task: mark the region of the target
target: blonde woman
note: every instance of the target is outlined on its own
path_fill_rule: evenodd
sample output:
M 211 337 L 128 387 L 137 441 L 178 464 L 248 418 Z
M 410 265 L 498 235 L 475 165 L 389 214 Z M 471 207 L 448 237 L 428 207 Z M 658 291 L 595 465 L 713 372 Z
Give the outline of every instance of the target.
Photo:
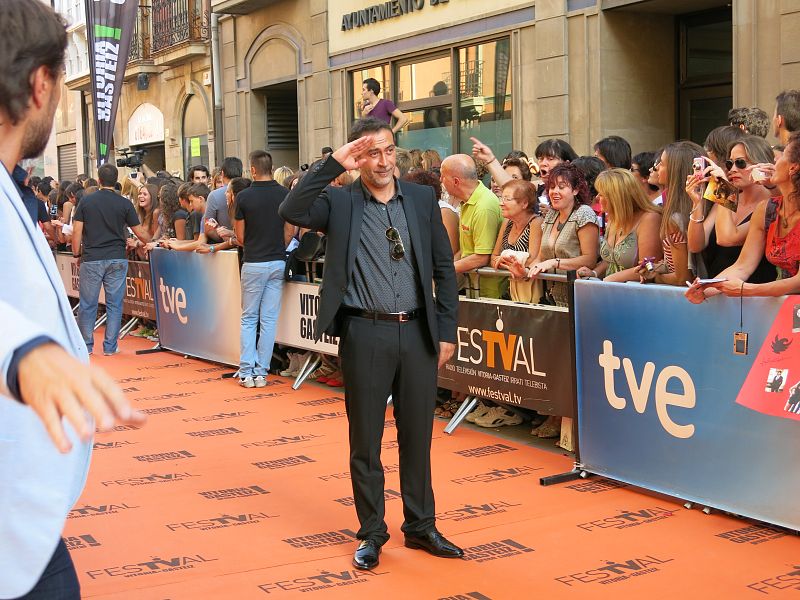
M 601 172 L 595 181 L 596 197 L 602 209 L 608 216 L 608 225 L 605 236 L 601 240 L 600 249 L 601 261 L 592 269 L 581 267 L 577 272 L 579 277 L 598 277 L 607 281 L 625 282 L 639 280 L 637 269 L 641 260 L 646 257 L 659 261 L 662 257 L 662 244 L 659 232 L 661 224 L 661 209 L 648 198 L 637 178 L 630 170 L 615 168 Z
M 282 186 L 287 187 L 287 182 L 295 173 L 287 166 L 281 166 L 274 170 L 273 176 L 274 180 Z

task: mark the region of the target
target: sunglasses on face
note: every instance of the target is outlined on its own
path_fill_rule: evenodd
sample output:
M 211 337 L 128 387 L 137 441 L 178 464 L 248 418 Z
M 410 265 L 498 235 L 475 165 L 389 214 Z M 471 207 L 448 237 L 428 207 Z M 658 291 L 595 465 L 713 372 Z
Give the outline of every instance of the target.
M 390 254 L 392 259 L 398 261 L 404 257 L 405 253 L 404 247 L 398 230 L 394 227 L 390 227 L 385 230 L 386 237 L 392 244 Z
M 651 171 L 654 171 L 658 169 L 661 164 L 662 161 L 660 159 L 655 161 L 652 168 L 651 167 Z
M 727 170 L 731 170 L 735 165 L 737 169 L 742 170 L 746 169 L 748 165 L 747 161 L 743 158 L 739 158 L 735 160 L 726 160 L 725 165 Z

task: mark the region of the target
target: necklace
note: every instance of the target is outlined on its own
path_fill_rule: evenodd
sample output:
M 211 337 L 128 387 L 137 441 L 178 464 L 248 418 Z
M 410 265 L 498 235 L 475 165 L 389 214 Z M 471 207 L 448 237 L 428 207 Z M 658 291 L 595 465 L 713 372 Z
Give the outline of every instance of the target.
M 556 227 L 557 231 L 560 233 L 564 228 L 569 221 L 574 211 L 574 209 L 573 209 L 567 219 L 567 220 L 562 223 L 557 216 Z

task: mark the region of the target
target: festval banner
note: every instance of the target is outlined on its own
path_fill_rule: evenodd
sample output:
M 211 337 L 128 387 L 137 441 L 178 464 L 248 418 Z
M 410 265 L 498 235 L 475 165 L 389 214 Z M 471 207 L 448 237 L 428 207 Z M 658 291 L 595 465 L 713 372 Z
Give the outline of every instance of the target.
M 439 372 L 439 386 L 479 397 L 536 410 L 546 414 L 574 416 L 572 387 L 574 366 L 571 353 L 571 337 L 568 312 L 564 308 L 508 302 L 500 300 L 491 301 L 460 298 L 456 348 L 453 356 Z
M 698 306 L 687 302 L 680 288 L 580 281 L 576 283 L 576 340 L 578 364 L 578 418 L 581 459 L 585 470 L 700 504 L 800 530 L 796 499 L 800 490 L 800 473 L 793 465 L 800 452 L 800 430 L 792 391 L 800 378 L 800 328 L 797 298 L 743 298 L 743 325 L 740 329 L 740 298 L 714 297 Z M 734 332 L 747 332 L 749 346 L 747 355 L 734 353 Z
M 86 0 L 86 20 L 96 140 L 97 166 L 107 162 L 112 145 L 115 120 L 137 14 L 139 0 Z

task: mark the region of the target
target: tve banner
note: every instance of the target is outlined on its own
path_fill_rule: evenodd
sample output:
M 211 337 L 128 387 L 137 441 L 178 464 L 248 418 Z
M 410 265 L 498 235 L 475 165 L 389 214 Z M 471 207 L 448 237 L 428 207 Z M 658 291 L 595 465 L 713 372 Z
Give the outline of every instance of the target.
M 793 465 L 800 454 L 800 425 L 791 412 L 791 390 L 800 380 L 800 361 L 788 351 L 800 346 L 800 327 L 793 328 L 792 310 L 800 303 L 794 298 L 744 298 L 742 331 L 748 333 L 749 353 L 734 354 L 733 334 L 740 330 L 740 299 L 717 296 L 700 305 L 689 304 L 680 288 L 580 281 L 575 285 L 580 451 L 585 470 L 715 508 L 800 530 L 797 499 L 800 494 L 800 471 Z
M 569 314 L 565 308 L 516 303 L 499 300 L 474 300 L 461 297 L 459 304 L 456 349 L 453 356 L 439 371 L 438 385 L 444 388 L 536 410 L 546 414 L 573 416 L 573 368 Z
M 86 0 L 86 22 L 95 124 L 97 161 L 98 166 L 108 161 L 109 154 L 113 139 L 114 124 L 135 24 L 139 0 Z
M 170 350 L 230 365 L 238 365 L 240 349 L 241 292 L 237 252 L 227 251 L 211 254 L 172 251 L 156 248 L 150 254 L 153 292 L 157 299 L 158 329 L 161 346 Z

